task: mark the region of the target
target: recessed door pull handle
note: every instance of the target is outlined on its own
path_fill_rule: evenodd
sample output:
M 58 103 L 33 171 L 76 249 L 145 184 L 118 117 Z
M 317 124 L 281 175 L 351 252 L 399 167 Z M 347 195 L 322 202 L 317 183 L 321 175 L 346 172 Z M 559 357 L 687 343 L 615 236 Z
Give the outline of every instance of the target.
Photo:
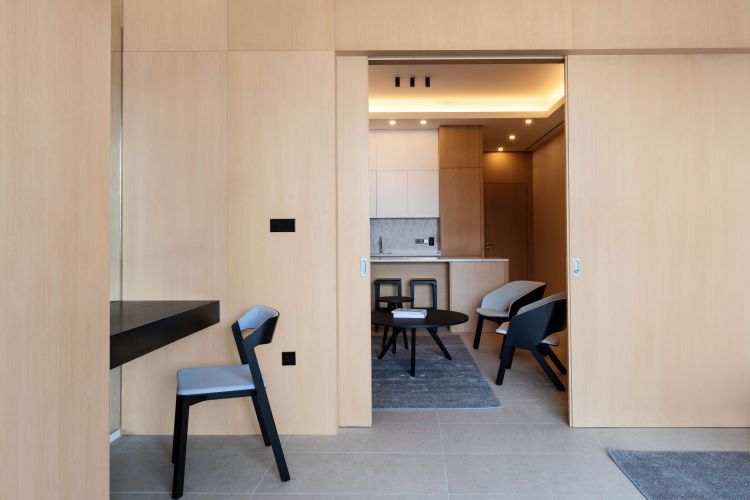
M 361 257 L 360 262 L 360 276 L 362 277 L 366 277 L 367 273 L 367 260 L 365 257 Z
M 576 257 L 576 258 L 573 259 L 572 273 L 574 277 L 580 277 L 581 272 L 580 265 L 580 259 Z

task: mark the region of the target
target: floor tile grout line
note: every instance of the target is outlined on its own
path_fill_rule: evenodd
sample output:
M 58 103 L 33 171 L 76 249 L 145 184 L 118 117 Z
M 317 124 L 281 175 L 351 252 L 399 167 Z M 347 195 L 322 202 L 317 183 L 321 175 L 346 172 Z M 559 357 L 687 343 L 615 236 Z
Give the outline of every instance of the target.
M 248 500 L 252 498 L 271 468 L 275 463 L 275 457 L 271 461 L 258 482 L 250 493 Z M 282 451 L 284 446 L 288 442 L 292 435 L 287 435 L 284 440 L 282 444 Z M 283 454 L 286 456 L 286 453 Z
M 445 447 L 440 419 L 439 411 L 435 410 L 436 415 L 438 428 L 440 436 L 441 446 L 441 455 L 442 459 L 444 476 L 446 491 L 447 494 L 450 495 L 450 486 L 448 481 L 447 468 L 445 456 Z

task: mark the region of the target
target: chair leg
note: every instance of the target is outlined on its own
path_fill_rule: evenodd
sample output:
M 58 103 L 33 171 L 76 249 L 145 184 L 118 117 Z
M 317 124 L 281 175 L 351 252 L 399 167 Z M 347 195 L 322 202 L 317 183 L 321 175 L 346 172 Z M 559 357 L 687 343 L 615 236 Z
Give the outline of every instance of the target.
M 500 352 L 499 354 L 499 358 L 502 359 L 503 351 L 504 351 L 505 343 L 507 337 L 507 333 L 506 335 L 502 335 L 503 339 L 502 339 Z
M 551 347 L 545 344 L 545 348 L 543 354 L 547 355 L 551 360 L 561 374 L 567 374 L 567 369 L 561 361 L 556 355 Z
M 258 402 L 258 407 L 262 416 L 258 419 L 262 418 L 266 425 L 268 435 L 271 442 L 272 449 L 281 481 L 289 481 L 290 477 L 280 440 L 274 420 L 269 402 L 266 394 L 259 391 L 257 396 Z
M 512 367 L 512 363 L 515 353 L 515 347 L 511 347 L 509 348 L 510 352 L 510 357 L 507 365 L 507 369 L 511 369 Z
M 406 329 L 402 329 L 404 346 L 407 350 L 409 349 L 409 345 L 408 340 L 407 333 Z
M 385 347 L 387 340 L 388 332 L 389 328 L 388 327 L 384 327 L 381 350 L 382 349 L 385 348 Z
M 501 357 L 497 375 L 496 378 L 496 385 L 502 385 L 506 368 L 512 358 L 512 349 L 510 343 L 506 343 L 504 338 L 502 350 L 501 351 Z
M 396 353 L 397 351 L 397 343 L 399 330 L 395 328 L 393 330 L 393 337 L 394 337 L 396 341 L 395 340 L 392 344 L 392 353 Z
M 174 465 L 175 461 L 176 463 L 179 446 L 179 438 L 181 429 L 182 409 L 182 396 L 177 395 L 176 397 L 175 412 L 174 421 L 173 444 L 172 448 L 171 461 Z
M 544 358 L 544 357 L 538 348 L 534 348 L 530 350 L 534 357 L 541 366 L 555 387 L 560 391 L 565 391 L 565 387 L 555 374 L 554 372 Z
M 271 444 L 268 434 L 265 421 L 263 420 L 263 416 L 260 410 L 259 404 L 255 396 L 251 396 L 251 398 L 253 405 L 258 421 L 262 436 L 265 446 L 270 446 Z
M 482 315 L 478 315 L 475 334 L 473 345 L 473 347 L 475 350 L 479 348 L 484 318 Z
M 189 409 L 190 405 L 187 398 L 183 396 L 178 396 L 180 411 L 181 414 L 178 444 L 178 448 L 175 459 L 172 492 L 172 498 L 177 499 L 183 496 L 184 479 L 186 456 L 186 450 L 188 429 L 189 413 Z

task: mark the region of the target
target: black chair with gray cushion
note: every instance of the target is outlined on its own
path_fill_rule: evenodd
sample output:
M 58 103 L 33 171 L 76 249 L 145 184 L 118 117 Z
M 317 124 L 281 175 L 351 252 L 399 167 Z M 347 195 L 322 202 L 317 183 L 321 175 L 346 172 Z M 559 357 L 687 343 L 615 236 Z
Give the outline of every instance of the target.
M 496 380 L 496 385 L 502 385 L 505 371 L 511 363 L 516 348 L 529 350 L 558 390 L 565 391 L 565 387 L 546 361 L 544 357 L 549 357 L 561 373 L 566 374 L 567 370 L 551 348 L 560 344 L 558 333 L 565 330 L 567 309 L 566 304 L 566 294 L 558 293 L 547 297 L 522 307 L 511 320 L 500 325 L 496 332 L 505 336 L 501 354 L 501 360 Z
M 277 430 L 266 391 L 266 387 L 255 352 L 257 346 L 271 343 L 279 315 L 278 311 L 265 306 L 255 306 L 231 326 L 238 353 L 242 364 L 238 365 L 180 369 L 177 373 L 177 389 L 172 458 L 174 469 L 172 498 L 180 498 L 183 492 L 189 413 L 190 406 L 204 401 L 244 397 L 250 397 L 252 401 L 265 445 L 272 448 L 281 481 L 288 481 L 290 477 Z M 243 340 L 242 331 L 252 330 Z
M 491 292 L 483 297 L 480 307 L 476 309 L 478 317 L 473 345 L 474 350 L 479 348 L 483 325 L 485 318 L 498 324 L 500 324 L 513 318 L 520 308 L 543 297 L 546 284 L 541 282 L 520 280 L 510 282 Z

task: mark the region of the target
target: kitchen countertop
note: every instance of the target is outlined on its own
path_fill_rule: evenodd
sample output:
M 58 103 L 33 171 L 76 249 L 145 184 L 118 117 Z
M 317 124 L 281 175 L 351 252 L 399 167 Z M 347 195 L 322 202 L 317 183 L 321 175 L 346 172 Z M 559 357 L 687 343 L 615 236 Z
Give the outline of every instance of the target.
M 391 256 L 371 256 L 370 259 L 371 263 L 406 263 L 435 262 L 439 263 L 443 262 L 447 263 L 452 262 L 508 262 L 509 259 L 505 258 L 489 258 L 467 257 L 447 257 L 434 255 L 430 256 L 413 256 L 415 255 L 403 256 L 393 255 Z

